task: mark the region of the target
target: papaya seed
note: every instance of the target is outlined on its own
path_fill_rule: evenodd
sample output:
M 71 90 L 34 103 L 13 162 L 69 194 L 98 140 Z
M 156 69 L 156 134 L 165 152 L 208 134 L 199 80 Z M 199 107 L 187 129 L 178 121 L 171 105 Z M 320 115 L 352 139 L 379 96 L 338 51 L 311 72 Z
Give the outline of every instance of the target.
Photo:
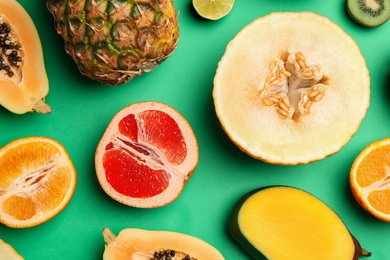
M 157 251 L 153 253 L 153 258 L 150 259 L 152 260 L 173 260 L 176 254 L 176 250 L 166 249 L 164 250 Z M 180 260 L 197 260 L 189 255 L 186 255 Z
M 10 77 L 14 76 L 14 71 L 12 71 L 11 66 L 18 68 L 22 59 L 18 52 L 21 48 L 20 44 L 13 42 L 18 40 L 14 37 L 10 36 L 12 29 L 8 23 L 4 22 L 5 23 L 0 23 L 0 46 L 2 50 L 2 55 L 0 52 L 0 70 L 4 69 L 6 73 L 5 74 Z M 7 59 L 4 59 L 3 55 L 7 56 Z

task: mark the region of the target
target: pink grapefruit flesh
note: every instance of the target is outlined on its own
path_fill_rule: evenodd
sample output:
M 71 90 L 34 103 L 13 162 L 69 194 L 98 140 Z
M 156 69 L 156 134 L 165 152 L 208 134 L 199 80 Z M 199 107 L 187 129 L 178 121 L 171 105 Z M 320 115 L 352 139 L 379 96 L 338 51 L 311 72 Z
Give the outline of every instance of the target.
M 190 125 L 176 110 L 162 103 L 152 102 L 139 102 L 124 108 L 115 115 L 105 132 L 97 148 L 95 162 L 98 179 L 105 192 L 114 199 L 129 206 L 142 207 L 159 207 L 174 201 L 178 196 L 193 173 L 198 161 L 198 148 L 196 138 Z

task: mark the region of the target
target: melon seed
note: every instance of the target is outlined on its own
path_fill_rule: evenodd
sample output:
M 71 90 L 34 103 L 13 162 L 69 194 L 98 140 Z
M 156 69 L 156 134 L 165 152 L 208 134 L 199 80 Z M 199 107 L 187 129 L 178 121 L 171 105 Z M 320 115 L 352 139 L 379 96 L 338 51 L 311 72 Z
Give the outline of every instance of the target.
M 325 80 L 322 73 L 321 68 L 315 65 L 307 66 L 305 56 L 300 52 L 295 53 L 285 53 L 281 56 L 287 57 L 287 59 L 277 58 L 271 62 L 269 67 L 270 72 L 266 79 L 263 87 L 260 91 L 260 99 L 265 106 L 270 106 L 272 105 L 276 107 L 276 112 L 281 119 L 287 119 L 289 118 L 296 122 L 300 120 L 301 116 L 309 114 L 310 109 L 314 102 L 320 101 L 324 95 L 326 89 L 326 85 L 322 84 Z

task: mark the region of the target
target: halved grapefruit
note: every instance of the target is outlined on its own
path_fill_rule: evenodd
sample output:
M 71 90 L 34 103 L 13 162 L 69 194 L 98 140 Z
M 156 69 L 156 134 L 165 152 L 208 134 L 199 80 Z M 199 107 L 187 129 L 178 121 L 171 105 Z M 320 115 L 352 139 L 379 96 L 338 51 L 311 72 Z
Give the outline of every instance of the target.
M 149 208 L 160 207 L 175 201 L 194 172 L 198 162 L 198 145 L 194 132 L 185 118 L 173 108 L 165 104 L 157 102 L 139 102 L 128 106 L 119 111 L 112 119 L 101 139 L 96 149 L 95 162 L 97 178 L 104 191 L 112 198 L 126 205 L 142 208 Z

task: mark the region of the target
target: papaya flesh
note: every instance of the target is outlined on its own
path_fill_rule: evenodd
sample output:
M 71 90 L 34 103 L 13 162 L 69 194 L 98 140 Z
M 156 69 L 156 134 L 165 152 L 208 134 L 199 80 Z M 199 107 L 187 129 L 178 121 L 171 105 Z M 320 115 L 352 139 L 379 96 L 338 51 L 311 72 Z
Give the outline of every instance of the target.
M 234 208 L 229 224 L 230 233 L 237 243 L 249 254 L 256 259 L 318 259 L 357 259 L 361 256 L 368 256 L 372 254 L 361 248 L 360 244 L 357 240 L 349 231 L 341 219 L 332 209 L 319 199 L 311 194 L 296 188 L 285 186 L 272 186 L 253 190 L 241 198 Z
M 173 259 L 200 260 L 224 260 L 223 256 L 217 249 L 201 239 L 185 234 L 177 232 L 169 231 L 143 230 L 145 229 L 129 228 L 123 229 L 117 236 L 112 233 L 110 229 L 104 228 L 103 234 L 106 244 L 103 256 L 103 260 L 119 260 L 123 259 L 142 260 L 148 259 L 152 260 L 162 259 L 166 260 Z
M 33 21 L 25 9 L 15 0 L 1 0 L 0 3 L 0 105 L 12 112 L 18 114 L 23 114 L 28 112 L 51 113 L 51 107 L 44 102 L 44 99 L 47 95 L 49 91 L 49 84 L 44 62 L 43 52 L 40 37 Z

